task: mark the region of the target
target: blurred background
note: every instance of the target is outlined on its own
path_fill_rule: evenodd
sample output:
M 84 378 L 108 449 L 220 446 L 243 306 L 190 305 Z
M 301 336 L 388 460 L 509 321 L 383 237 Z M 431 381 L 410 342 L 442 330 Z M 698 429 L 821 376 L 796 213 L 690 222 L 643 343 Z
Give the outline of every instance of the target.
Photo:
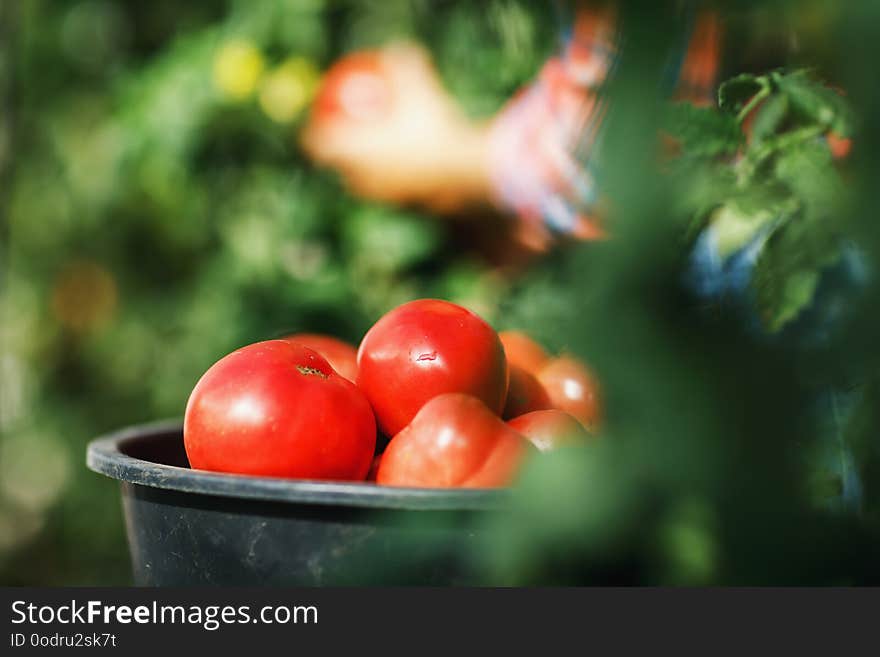
M 498 328 L 524 328 L 553 350 L 570 349 L 595 367 L 606 391 L 607 435 L 588 453 L 547 458 L 526 472 L 513 513 L 497 519 L 478 552 L 466 555 L 479 583 L 843 584 L 878 583 L 880 476 L 877 412 L 877 287 L 868 281 L 830 337 L 808 346 L 754 329 L 735 312 L 709 312 L 680 283 L 691 243 L 674 212 L 682 179 L 662 184 L 646 156 L 656 117 L 641 100 L 651 97 L 652 58 L 674 30 L 672 3 L 630 3 L 634 47 L 616 83 L 622 109 L 609 126 L 607 185 L 618 215 L 612 240 L 533 248 L 515 236 L 517 219 L 491 207 L 461 207 L 439 219 L 425 206 L 362 200 L 332 171 L 316 166 L 303 152 L 298 139 L 325 71 L 343 54 L 404 39 L 426 48 L 443 85 L 470 122 L 490 118 L 535 76 L 560 44 L 560 11 L 551 3 L 522 0 L 206 0 L 192 2 L 31 1 L 0 4 L 0 293 L 0 582 L 7 584 L 125 584 L 130 575 L 117 485 L 83 467 L 87 441 L 120 426 L 182 415 L 190 390 L 209 365 L 240 345 L 296 331 L 327 332 L 355 343 L 386 310 L 413 297 L 441 297 L 471 307 Z M 842 3 L 817 1 L 715 3 L 726 21 L 721 78 L 782 67 L 813 66 L 831 85 L 843 88 L 862 120 L 853 156 L 842 173 L 848 192 L 828 209 L 869 270 L 877 252 L 876 203 L 878 108 L 871 43 L 880 43 L 880 12 L 867 0 Z

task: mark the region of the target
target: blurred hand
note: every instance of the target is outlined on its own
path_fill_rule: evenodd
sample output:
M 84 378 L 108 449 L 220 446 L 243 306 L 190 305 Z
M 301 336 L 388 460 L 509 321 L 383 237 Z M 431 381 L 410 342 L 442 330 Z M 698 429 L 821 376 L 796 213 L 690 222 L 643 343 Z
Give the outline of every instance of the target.
M 459 210 L 466 206 L 489 204 L 490 196 L 487 168 L 486 130 L 468 120 L 443 88 L 426 52 L 414 45 L 399 44 L 380 50 L 354 53 L 339 60 L 325 75 L 309 120 L 301 136 L 305 152 L 318 163 L 334 168 L 342 175 L 354 193 L 367 198 L 398 203 L 414 203 L 442 212 Z

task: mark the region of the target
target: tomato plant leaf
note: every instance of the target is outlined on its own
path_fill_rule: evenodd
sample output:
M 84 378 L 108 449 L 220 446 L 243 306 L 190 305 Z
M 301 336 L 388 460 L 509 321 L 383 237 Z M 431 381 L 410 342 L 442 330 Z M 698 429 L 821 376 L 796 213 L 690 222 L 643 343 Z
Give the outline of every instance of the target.
M 754 276 L 754 286 L 760 316 L 766 328 L 772 332 L 779 331 L 802 313 L 813 300 L 822 272 L 839 260 L 841 253 L 839 236 L 836 231 L 823 216 L 800 212 L 793 216 L 771 235 L 759 257 Z
M 666 126 L 671 136 L 680 142 L 683 150 L 690 156 L 711 156 L 731 154 L 735 153 L 742 143 L 743 139 L 739 126 L 732 116 L 719 113 L 710 108 L 698 107 L 688 103 L 674 104 L 667 116 Z
M 789 100 L 793 108 L 807 120 L 834 131 L 838 135 L 842 137 L 850 137 L 852 133 L 853 119 L 848 105 L 841 95 L 817 81 L 813 80 L 806 71 L 800 71 L 787 75 L 774 74 L 774 81 L 782 92 Z
M 760 107 L 757 111 L 752 125 L 751 136 L 753 145 L 760 145 L 768 138 L 777 133 L 787 115 L 789 108 L 787 96 L 779 95 L 774 95 L 767 99 Z
M 813 301 L 824 271 L 840 259 L 843 230 L 840 211 L 846 191 L 824 137 L 831 130 L 845 136 L 851 132 L 852 116 L 845 98 L 811 78 L 805 70 L 792 73 L 773 72 L 766 76 L 740 75 L 724 84 L 719 91 L 720 111 L 680 106 L 670 118 L 671 133 L 680 139 L 682 154 L 671 172 L 681 191 L 675 205 L 690 212 L 691 221 L 686 230 L 689 240 L 710 222 L 717 256 L 724 260 L 734 257 L 745 249 L 757 249 L 749 280 L 754 300 L 766 330 L 777 332 L 799 317 Z M 751 116 L 750 141 L 744 149 L 741 123 Z
M 822 140 L 813 140 L 795 145 L 780 153 L 775 163 L 775 175 L 783 183 L 803 202 L 805 211 L 811 219 L 823 217 L 828 222 L 833 222 L 836 207 L 838 207 L 844 191 L 841 179 L 833 164 L 831 153 Z

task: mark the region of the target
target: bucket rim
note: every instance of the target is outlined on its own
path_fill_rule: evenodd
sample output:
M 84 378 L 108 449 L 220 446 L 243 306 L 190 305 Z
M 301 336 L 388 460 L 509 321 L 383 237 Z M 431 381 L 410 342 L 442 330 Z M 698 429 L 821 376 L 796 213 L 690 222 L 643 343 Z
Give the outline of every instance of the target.
M 154 462 L 128 455 L 124 450 L 140 443 L 178 440 L 182 441 L 182 421 L 175 419 L 130 426 L 96 438 L 87 445 L 86 464 L 90 470 L 121 482 L 200 495 L 296 504 L 380 509 L 433 510 L 491 510 L 501 508 L 510 498 L 510 489 L 478 489 L 412 488 L 381 486 L 368 482 L 345 482 L 280 478 L 208 472 Z

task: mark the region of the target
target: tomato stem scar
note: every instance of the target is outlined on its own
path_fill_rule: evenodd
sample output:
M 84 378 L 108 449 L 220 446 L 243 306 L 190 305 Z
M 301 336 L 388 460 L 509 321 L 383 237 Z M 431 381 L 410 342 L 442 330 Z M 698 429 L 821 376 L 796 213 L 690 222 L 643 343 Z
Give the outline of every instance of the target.
M 297 365 L 297 369 L 301 374 L 306 375 L 316 375 L 324 379 L 328 378 L 328 375 L 316 368 L 301 365 Z

